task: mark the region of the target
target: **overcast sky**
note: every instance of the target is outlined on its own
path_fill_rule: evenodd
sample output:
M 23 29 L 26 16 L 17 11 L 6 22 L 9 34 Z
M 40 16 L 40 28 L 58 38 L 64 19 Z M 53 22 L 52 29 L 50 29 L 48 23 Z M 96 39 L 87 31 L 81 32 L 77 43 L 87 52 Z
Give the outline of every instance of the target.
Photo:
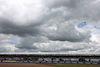
M 76 53 L 74 54 L 81 53 L 87 53 L 87 54 L 91 53 L 96 54 L 100 54 L 100 0 L 0 0 L 0 53 L 11 53 L 9 52 L 16 53 L 21 53 L 19 52 L 28 53 L 35 53 L 33 52 L 40 53 L 63 53 Z

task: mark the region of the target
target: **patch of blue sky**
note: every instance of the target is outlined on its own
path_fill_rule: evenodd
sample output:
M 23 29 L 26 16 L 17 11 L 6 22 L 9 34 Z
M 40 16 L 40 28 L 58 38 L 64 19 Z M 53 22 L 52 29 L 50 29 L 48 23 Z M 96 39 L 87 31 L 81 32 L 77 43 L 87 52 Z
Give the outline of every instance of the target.
M 98 28 L 98 26 L 94 26 L 94 28 L 99 29 L 100 29 L 100 25 Z
M 11 42 L 16 43 L 20 40 L 17 39 L 12 39 Z
M 85 22 L 83 23 L 78 24 L 78 28 L 81 28 L 87 25 Z

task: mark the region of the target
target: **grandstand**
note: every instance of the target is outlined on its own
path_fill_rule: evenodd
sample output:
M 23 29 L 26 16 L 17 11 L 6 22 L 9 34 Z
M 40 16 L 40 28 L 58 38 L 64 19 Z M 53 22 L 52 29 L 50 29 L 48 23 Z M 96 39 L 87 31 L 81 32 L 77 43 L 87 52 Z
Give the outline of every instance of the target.
M 15 62 L 13 63 L 18 62 L 27 62 L 42 63 L 74 63 L 72 62 L 76 63 L 80 62 L 83 63 L 88 62 L 89 64 L 93 63 L 98 64 L 100 64 L 100 55 L 98 54 L 0 54 L 0 62 L 4 62 L 2 63 L 7 62 Z

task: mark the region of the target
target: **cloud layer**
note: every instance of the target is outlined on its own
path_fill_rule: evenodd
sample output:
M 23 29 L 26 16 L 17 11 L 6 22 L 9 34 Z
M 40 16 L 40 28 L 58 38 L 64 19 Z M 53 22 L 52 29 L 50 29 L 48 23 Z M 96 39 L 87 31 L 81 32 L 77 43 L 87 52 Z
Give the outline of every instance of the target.
M 99 39 L 96 35 L 100 36 L 100 35 L 99 29 L 93 27 L 100 24 L 99 14 L 100 10 L 100 1 L 96 0 L 47 0 L 40 0 L 36 1 L 30 0 L 8 0 L 10 1 L 4 0 L 0 0 L 0 47 L 0 53 L 9 52 L 56 52 L 81 53 L 81 52 L 85 53 L 89 53 L 93 52 L 96 53 L 100 53 L 99 50 L 99 43 L 100 45 Z M 78 25 L 82 22 L 86 22 L 87 24 L 86 26 L 79 28 Z M 19 40 L 17 41 L 19 42 L 13 42 L 11 41 L 15 39 Z
M 59 23 L 57 26 L 57 30 L 52 30 L 54 31 L 49 32 L 49 36 L 47 33 L 48 38 L 55 41 L 57 40 L 60 41 L 65 41 L 76 42 L 89 41 L 91 36 L 90 32 L 89 31 L 85 33 L 82 32 L 82 33 L 76 30 L 74 25 L 70 23 L 66 22 L 64 23 Z

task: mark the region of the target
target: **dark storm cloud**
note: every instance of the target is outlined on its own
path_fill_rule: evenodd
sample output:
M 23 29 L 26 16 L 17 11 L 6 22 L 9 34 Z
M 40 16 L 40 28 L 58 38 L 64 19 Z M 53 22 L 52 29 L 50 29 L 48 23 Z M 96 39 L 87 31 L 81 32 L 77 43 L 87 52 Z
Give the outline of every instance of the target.
M 75 8 L 79 5 L 81 0 L 49 0 L 47 1 L 43 0 L 43 1 L 47 7 L 48 6 L 50 8 L 58 8 L 64 6 L 64 7 Z
M 40 34 L 41 34 L 40 27 L 37 25 L 41 25 L 37 23 L 37 24 L 21 25 L 18 25 L 11 21 L 3 19 L 0 19 L 0 33 L 9 34 L 17 35 L 22 36 L 32 35 L 36 36 Z
M 87 40 L 89 40 L 89 39 L 91 36 L 89 32 L 85 33 L 78 32 L 75 28 L 76 27 L 72 24 L 68 23 L 59 23 L 57 27 L 57 31 L 54 31 L 50 32 L 49 34 L 49 32 L 50 30 L 47 31 L 48 33 L 46 33 L 46 35 L 43 36 L 45 36 L 48 35 L 46 36 L 50 39 L 56 41 L 54 40 L 64 41 L 79 42 Z M 14 23 L 10 21 L 6 20 L 1 20 L 0 23 L 0 33 L 9 34 L 17 35 L 21 36 L 25 36 L 29 35 L 34 36 L 41 36 L 41 35 L 44 30 L 40 28 L 43 28 L 39 26 L 41 25 L 39 24 L 35 24 L 31 25 L 33 24 L 25 25 L 17 25 Z
M 23 9 L 19 10 L 18 10 L 15 12 L 14 10 L 15 8 L 11 11 L 13 13 L 11 14 L 9 10 L 8 10 L 7 14 L 5 11 L 4 14 L 5 12 L 4 16 L 8 15 L 7 16 L 7 17 L 3 19 L 0 19 L 0 33 L 9 34 L 13 34 L 21 36 L 31 35 L 36 36 L 36 35 L 40 35 L 42 31 L 41 32 L 41 28 L 40 25 L 43 24 L 45 23 L 43 22 L 48 22 L 50 20 L 54 20 L 55 22 L 55 19 L 58 23 L 57 18 L 58 20 L 63 19 L 65 21 L 73 18 L 73 20 L 76 19 L 84 19 L 86 17 L 91 16 L 89 15 L 94 14 L 94 13 L 93 9 L 90 13 L 90 14 L 87 14 L 87 12 L 89 13 L 89 10 L 87 4 L 89 4 L 90 5 L 92 1 L 88 2 L 90 1 L 84 0 L 62 0 L 64 1 L 58 0 L 60 1 L 56 0 L 55 1 L 53 0 L 47 0 L 49 1 L 42 0 L 44 1 L 44 5 L 48 5 L 45 7 L 44 8 L 44 9 L 46 16 L 40 14 L 43 12 L 42 10 L 41 13 L 39 11 L 40 16 L 35 18 L 35 20 L 31 17 L 34 17 L 34 14 L 33 16 L 27 17 L 27 20 L 25 16 L 24 18 L 20 17 L 22 18 L 20 19 L 17 18 L 19 22 L 18 21 L 19 26 L 18 24 L 17 26 L 17 20 L 13 20 L 15 21 L 11 20 L 9 22 L 9 16 L 8 16 L 10 13 L 10 16 L 14 17 L 17 15 L 15 13 L 14 16 L 13 15 L 14 12 L 17 13 L 17 11 L 19 11 L 18 16 L 19 18 L 20 16 L 21 15 L 19 15 L 22 10 Z M 32 8 L 29 9 L 29 7 L 30 6 L 25 6 L 23 3 L 23 7 L 24 5 L 27 9 L 28 11 L 28 8 L 30 12 L 31 11 L 35 11 L 33 10 L 32 9 Z M 19 24 L 24 22 L 21 21 L 24 20 L 25 18 L 26 20 L 26 22 L 22 25 Z M 26 13 L 25 11 L 25 15 L 28 16 L 26 15 L 31 15 L 31 12 L 30 13 L 28 12 Z M 66 8 L 56 9 L 58 8 L 62 7 L 60 6 L 64 7 Z M 54 9 L 48 9 L 48 10 L 46 9 L 50 7 Z M 64 40 L 66 39 L 62 39 L 62 41 Z M 38 14 L 35 15 L 36 17 Z M 93 19 L 93 15 L 92 18 L 90 19 Z M 35 21 L 39 21 L 40 22 L 37 22 Z M 30 24 L 28 23 L 33 22 Z M 93 8 L 91 7 L 90 7 L 91 9 Z M 85 11 L 82 10 L 85 9 Z M 68 12 L 68 14 L 65 13 Z M 52 38 L 51 36 L 50 40 Z M 69 40 L 70 42 L 70 37 Z M 86 8 L 85 6 L 86 4 Z M 8 8 L 10 8 L 9 6 Z M 40 10 L 39 8 L 38 10 Z M 26 23 L 27 21 L 27 25 Z M 59 39 L 58 37 L 57 39 Z M 49 3 L 51 4 L 48 4 Z M 88 16 L 85 16 L 86 15 Z M 54 39 L 55 41 L 55 38 Z
M 58 50 L 53 50 L 55 51 L 51 50 L 52 51 L 46 50 L 42 51 L 41 49 L 41 52 L 59 52 L 68 51 L 66 52 L 71 51 L 75 51 L 82 50 L 82 48 L 74 49 L 66 48 L 65 48 Z
M 0 50 L 0 52 L 9 52 L 10 50 L 4 47 L 1 47 Z
M 23 38 L 18 45 L 16 45 L 17 48 L 22 49 L 37 49 L 36 45 L 35 47 L 34 44 L 35 41 L 34 40 L 34 37 L 33 39 L 30 35 L 29 37 L 23 37 Z
M 15 46 L 17 48 L 21 50 L 19 51 L 24 50 L 28 50 L 29 51 L 39 49 L 36 45 L 33 44 L 38 43 L 47 42 L 49 40 L 45 37 L 39 36 L 28 36 L 26 37 L 22 37 L 22 40 L 21 38 L 20 43 Z M 16 51 L 17 51 L 17 50 L 16 49 Z
M 71 49 L 67 48 L 65 49 L 56 50 L 52 51 L 54 50 L 50 51 L 45 51 L 47 50 L 43 51 L 40 52 L 59 52 L 68 51 L 66 52 L 70 51 L 74 51 L 83 50 L 81 48 L 79 49 Z
M 50 39 L 56 41 L 64 41 L 77 42 L 83 42 L 81 41 L 89 42 L 90 40 L 91 35 L 89 31 L 85 33 L 82 33 L 76 30 L 74 25 L 70 23 L 66 22 L 64 23 L 59 23 L 57 26 L 57 30 L 50 31 L 48 35 L 46 36 Z
M 48 0 L 48 2 L 44 0 L 43 0 L 45 5 L 52 10 L 56 10 L 56 9 L 64 7 L 66 9 L 62 9 L 62 12 L 64 10 L 69 14 L 67 14 L 64 16 L 65 15 L 61 16 L 60 14 L 61 18 L 63 18 L 69 20 L 69 21 L 72 20 L 85 21 L 83 20 L 88 21 L 89 21 L 89 23 L 97 22 L 96 23 L 99 21 L 100 21 L 99 17 L 100 17 L 99 13 L 100 15 L 99 11 L 100 11 L 99 7 L 100 9 L 99 5 L 100 6 L 99 4 L 100 2 L 97 2 L 96 4 L 96 0 Z

